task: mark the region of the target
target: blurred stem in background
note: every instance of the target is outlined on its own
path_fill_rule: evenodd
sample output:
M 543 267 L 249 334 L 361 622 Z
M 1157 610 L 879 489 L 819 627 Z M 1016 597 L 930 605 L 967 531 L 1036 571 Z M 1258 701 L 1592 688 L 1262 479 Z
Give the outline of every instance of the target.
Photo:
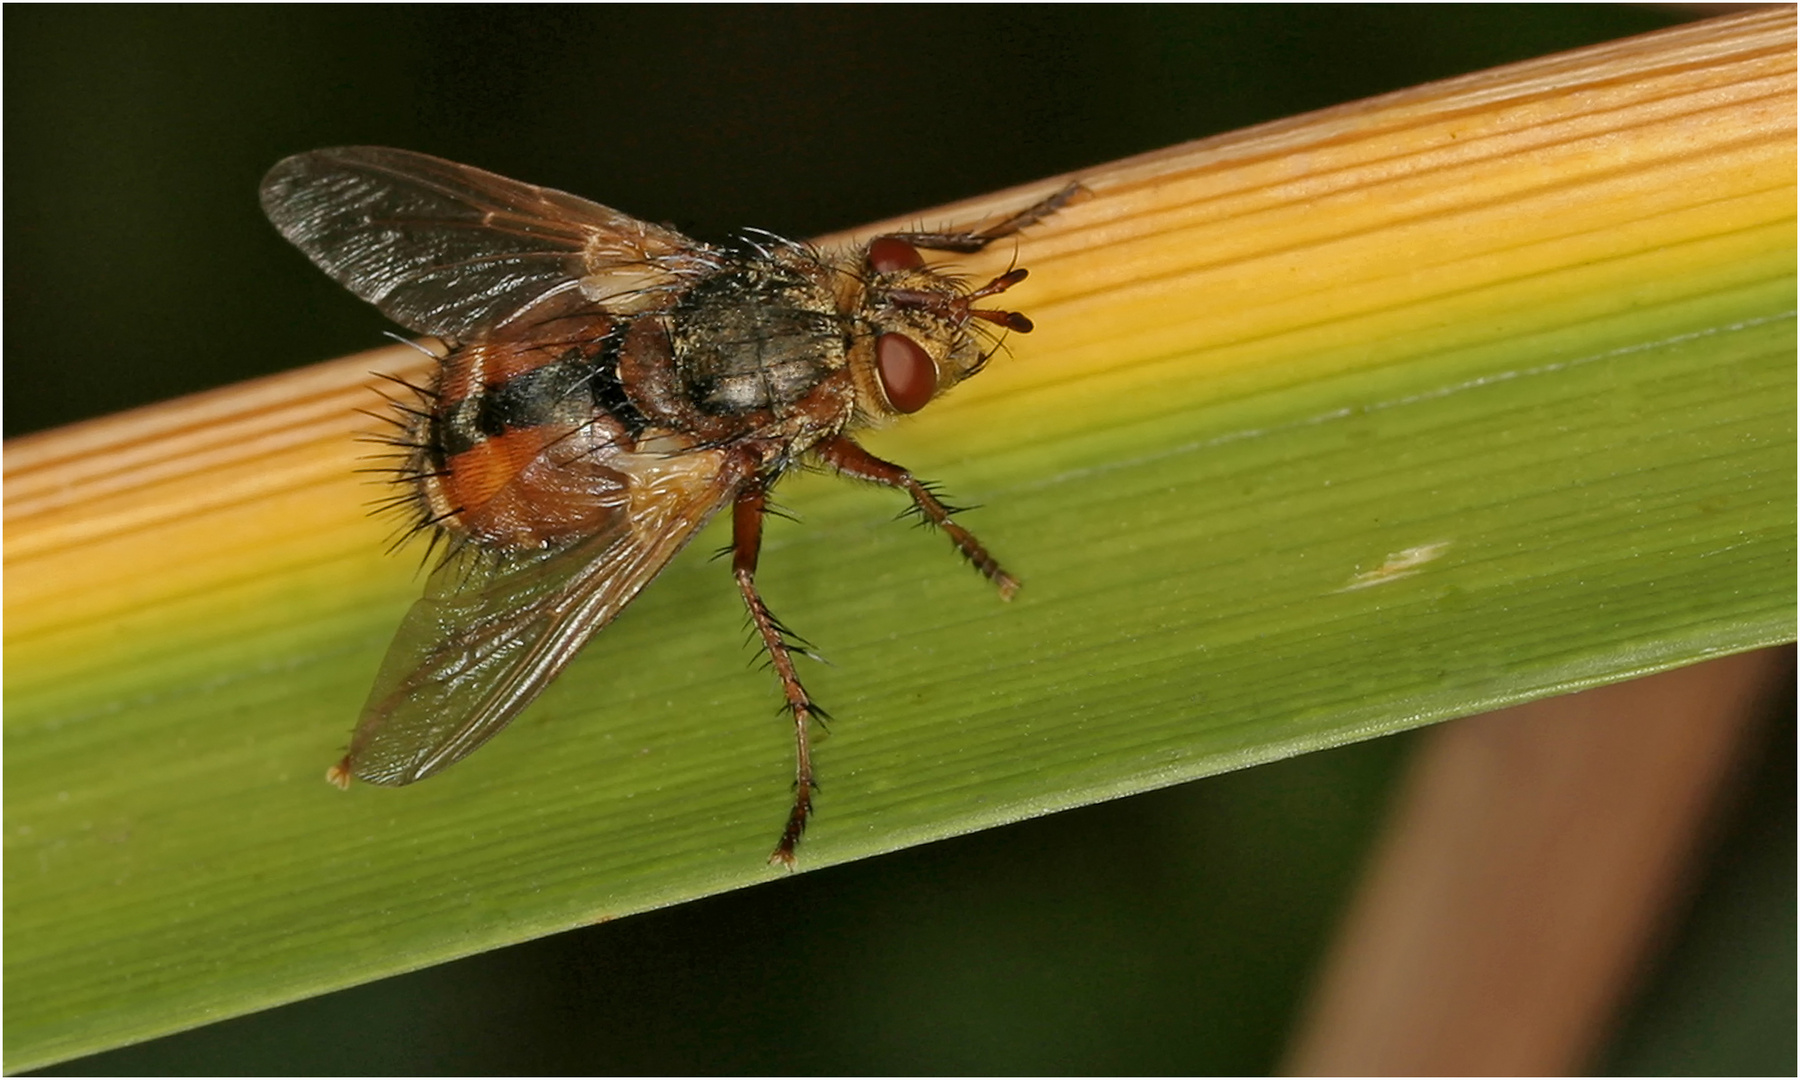
M 1290 1052 L 1287 1071 L 1304 1075 L 1551 1075 L 1589 1072 L 1653 946 L 1668 933 L 1673 908 L 1695 888 L 1694 864 L 1732 778 L 1744 779 L 1773 694 L 1792 692 L 1793 650 L 1763 650 L 1437 726 L 1422 735 L 1389 823 Z

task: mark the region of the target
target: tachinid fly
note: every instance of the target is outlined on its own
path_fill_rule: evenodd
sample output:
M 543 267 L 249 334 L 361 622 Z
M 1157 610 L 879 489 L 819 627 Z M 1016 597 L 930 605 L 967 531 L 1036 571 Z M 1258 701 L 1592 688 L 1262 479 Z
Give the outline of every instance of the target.
M 344 757 L 328 774 L 335 783 L 411 784 L 454 763 L 506 726 L 719 510 L 732 506 L 734 577 L 793 714 L 797 759 L 794 804 L 771 860 L 791 865 L 814 795 L 808 726 L 819 713 L 793 668 L 794 643 L 760 598 L 754 581 L 767 493 L 785 469 L 809 459 L 856 478 L 900 489 L 1007 598 L 1019 587 L 934 494 L 903 468 L 868 454 L 846 432 L 918 410 L 985 365 L 999 330 L 1030 331 L 1024 315 L 982 306 L 1027 275 L 1016 268 L 975 289 L 926 265 L 921 250 L 972 253 L 1046 218 L 1083 190 L 1076 184 L 998 223 L 974 230 L 891 233 L 860 247 L 825 251 L 757 232 L 717 247 L 570 195 L 416 153 L 363 147 L 319 150 L 282 160 L 263 181 L 260 201 L 276 228 L 328 274 L 407 329 L 441 339 L 447 350 L 432 382 L 400 419 L 399 503 L 445 552 L 390 646 Z

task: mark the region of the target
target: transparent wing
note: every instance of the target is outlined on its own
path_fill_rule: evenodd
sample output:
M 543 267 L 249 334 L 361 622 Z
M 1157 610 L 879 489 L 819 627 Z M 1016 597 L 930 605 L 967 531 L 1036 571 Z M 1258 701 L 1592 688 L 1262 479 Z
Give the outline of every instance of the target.
M 723 451 L 698 451 L 677 456 L 635 478 L 630 513 L 622 509 L 598 534 L 546 551 L 494 552 L 468 547 L 448 559 L 431 575 L 424 596 L 408 610 L 365 705 L 344 764 L 352 776 L 377 784 L 402 785 L 424 778 L 467 755 L 500 730 L 542 691 L 592 635 L 608 624 L 729 499 L 743 475 Z
M 397 322 L 416 331 L 463 343 L 518 319 L 535 319 L 586 305 L 620 314 L 664 305 L 671 293 L 714 267 L 710 250 L 685 236 L 567 193 L 527 184 L 423 154 L 380 147 L 349 147 L 306 152 L 281 161 L 267 174 L 260 189 L 263 209 L 282 234 L 332 277 Z

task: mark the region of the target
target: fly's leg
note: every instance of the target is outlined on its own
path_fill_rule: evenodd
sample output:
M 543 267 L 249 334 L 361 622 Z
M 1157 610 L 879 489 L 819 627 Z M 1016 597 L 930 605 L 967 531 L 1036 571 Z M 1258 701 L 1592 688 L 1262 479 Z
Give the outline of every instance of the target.
M 838 435 L 822 442 L 813 449 L 815 453 L 842 474 L 906 491 L 924 518 L 945 532 L 963 555 L 979 571 L 996 585 L 1002 598 L 1010 600 L 1016 593 L 1020 582 L 1004 570 L 975 537 L 952 520 L 951 511 L 923 484 L 902 467 L 873 456 L 847 436 Z
M 986 229 L 954 232 L 908 232 L 888 235 L 918 248 L 959 253 L 974 253 L 982 250 L 991 242 L 1017 233 L 1048 217 L 1065 206 L 1091 193 L 1076 181 L 1056 193 Z
M 733 572 L 752 622 L 761 637 L 772 666 L 781 683 L 795 726 L 796 750 L 795 801 L 778 844 L 769 859 L 791 869 L 795 861 L 795 850 L 810 816 L 815 785 L 810 754 L 809 729 L 813 716 L 822 714 L 803 688 L 794 666 L 787 633 L 770 612 L 755 587 L 754 579 L 760 546 L 766 491 L 760 483 L 750 482 L 737 494 L 733 516 Z

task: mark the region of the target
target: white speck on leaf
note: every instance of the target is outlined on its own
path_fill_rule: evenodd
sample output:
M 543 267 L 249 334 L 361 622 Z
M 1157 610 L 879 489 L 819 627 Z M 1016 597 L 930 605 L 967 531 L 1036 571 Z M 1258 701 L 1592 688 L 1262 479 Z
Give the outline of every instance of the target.
M 1352 591 L 1392 582 L 1418 573 L 1420 567 L 1437 559 L 1451 546 L 1451 541 L 1439 541 L 1415 546 L 1388 555 L 1381 565 L 1371 570 L 1358 572 L 1338 592 Z

